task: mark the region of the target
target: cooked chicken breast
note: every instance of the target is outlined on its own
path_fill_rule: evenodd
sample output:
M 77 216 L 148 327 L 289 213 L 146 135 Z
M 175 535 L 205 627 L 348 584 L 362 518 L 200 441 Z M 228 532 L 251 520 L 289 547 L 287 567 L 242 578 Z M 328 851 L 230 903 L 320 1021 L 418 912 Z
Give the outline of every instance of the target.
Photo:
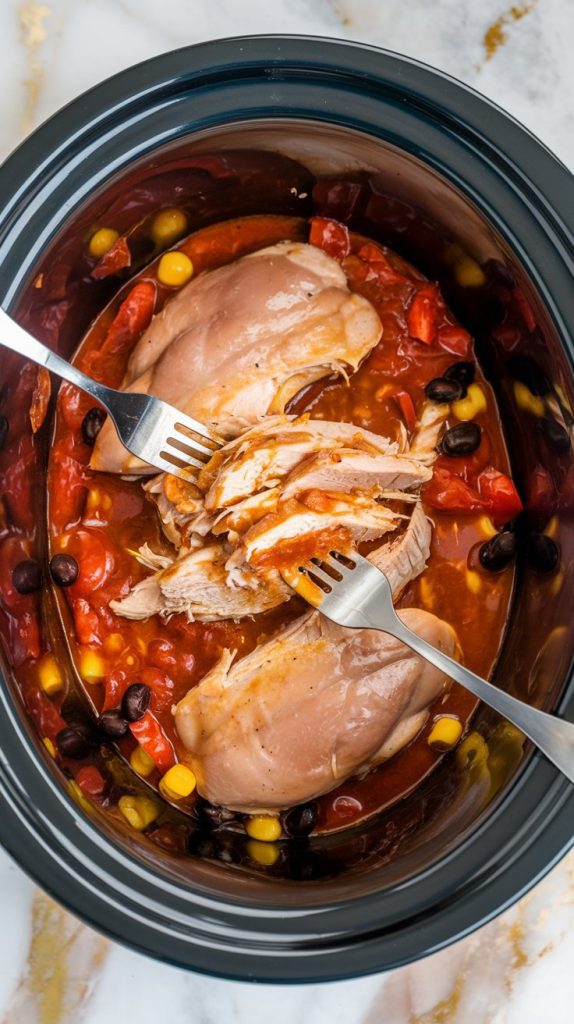
M 199 793 L 213 803 L 244 812 L 273 811 L 299 804 L 329 791 L 384 753 L 384 743 L 394 737 L 395 748 L 402 724 L 404 736 L 411 738 L 413 722 L 420 727 L 425 709 L 449 684 L 449 679 L 393 638 L 377 631 L 344 629 L 311 612 L 234 664 L 231 652 L 225 651 L 217 665 L 178 704 L 175 710 L 176 729 L 187 751 L 187 759 L 197 778 Z M 407 609 L 399 613 L 407 626 L 450 656 L 454 653 L 457 638 L 448 624 L 419 609 Z
M 286 242 L 262 250 L 191 280 L 154 319 L 132 352 L 123 389 L 154 394 L 227 436 L 235 436 L 268 412 L 281 412 L 292 396 L 305 385 L 334 370 L 355 369 L 377 343 L 383 333 L 379 317 L 368 300 L 349 291 L 343 269 L 319 248 L 301 243 Z M 109 418 L 98 435 L 91 460 L 91 468 L 115 472 L 147 472 L 151 470 L 124 450 Z
M 281 492 L 284 499 L 310 489 L 333 490 L 348 492 L 359 490 L 381 494 L 386 490 L 405 491 L 421 486 L 431 478 L 432 471 L 405 456 L 374 455 L 345 448 L 338 448 L 311 456 L 298 465 L 289 475 L 282 488 Z

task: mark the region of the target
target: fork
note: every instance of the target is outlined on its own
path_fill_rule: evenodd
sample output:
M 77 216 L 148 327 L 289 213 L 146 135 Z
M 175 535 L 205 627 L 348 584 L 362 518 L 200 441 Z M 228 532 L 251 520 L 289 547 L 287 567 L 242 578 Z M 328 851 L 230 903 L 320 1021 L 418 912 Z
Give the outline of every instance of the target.
M 502 715 L 522 731 L 570 781 L 574 783 L 574 724 L 532 707 L 491 684 L 433 646 L 410 630 L 402 621 L 394 609 L 391 587 L 385 574 L 365 558 L 354 552 L 349 556 L 332 551 L 327 558 L 310 560 L 299 567 L 299 573 L 284 575 L 291 587 L 329 619 L 344 627 L 376 629 L 395 637 Z
M 89 394 L 108 411 L 122 443 L 133 455 L 159 469 L 189 480 L 191 467 L 201 469 L 224 442 L 205 426 L 161 399 L 141 393 L 119 391 L 97 382 L 38 341 L 0 308 L 0 341 L 2 345 L 46 368 Z

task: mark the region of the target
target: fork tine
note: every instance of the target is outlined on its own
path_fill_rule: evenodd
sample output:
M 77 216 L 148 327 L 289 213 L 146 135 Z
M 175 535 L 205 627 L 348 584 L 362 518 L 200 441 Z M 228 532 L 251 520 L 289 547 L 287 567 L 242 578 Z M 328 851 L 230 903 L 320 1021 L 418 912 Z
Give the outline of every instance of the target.
M 313 580 L 317 580 L 320 586 L 322 584 L 328 585 L 331 590 L 337 582 L 328 572 L 326 572 L 322 565 L 317 565 L 313 562 L 307 562 L 302 567 L 305 573 Z
M 193 445 L 184 443 L 177 438 L 172 436 L 168 436 L 165 441 L 166 446 L 174 448 L 184 456 L 187 458 L 191 457 L 203 466 L 206 465 L 209 460 L 208 458 L 201 458 L 201 453 L 198 453 Z
M 182 434 L 187 441 L 191 441 L 195 450 L 210 457 L 213 455 L 224 442 L 223 441 L 217 442 L 210 437 L 206 439 L 212 442 L 212 447 L 203 443 L 206 438 L 193 428 L 185 423 L 178 421 L 172 424 L 172 429 L 177 432 Z
M 199 439 L 212 441 L 216 449 L 225 444 L 225 440 L 219 436 L 204 424 L 197 421 L 192 417 L 177 410 L 177 418 L 174 422 L 174 428 L 197 435 Z M 209 451 L 215 450 L 207 448 L 206 450 Z
M 184 475 L 188 480 L 190 476 L 189 472 L 190 468 L 202 469 L 205 463 L 194 458 L 177 454 L 169 450 L 162 449 L 152 462 L 154 466 L 174 475 Z M 179 474 L 177 470 L 181 471 Z

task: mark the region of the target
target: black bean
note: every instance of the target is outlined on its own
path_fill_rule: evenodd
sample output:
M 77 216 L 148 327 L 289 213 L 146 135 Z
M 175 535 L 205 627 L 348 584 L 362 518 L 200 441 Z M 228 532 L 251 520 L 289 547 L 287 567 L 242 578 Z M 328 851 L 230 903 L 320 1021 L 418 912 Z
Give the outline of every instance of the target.
M 30 594 L 39 590 L 42 582 L 42 576 L 40 567 L 37 562 L 30 560 L 23 560 L 15 566 L 12 572 L 12 583 L 16 591 L 21 594 Z
M 285 831 L 289 836 L 296 837 L 305 837 L 309 835 L 315 827 L 317 821 L 318 813 L 317 805 L 313 802 L 309 802 L 292 808 L 282 816 L 282 823 Z
M 151 697 L 151 691 L 150 687 L 142 683 L 135 683 L 130 685 L 124 694 L 121 705 L 122 715 L 130 722 L 135 722 L 142 718 L 146 711 L 149 705 Z
M 474 363 L 466 361 L 460 361 L 449 366 L 443 375 L 446 379 L 456 381 L 460 383 L 464 391 L 474 381 L 476 368 Z
M 7 419 L 5 415 L 0 415 L 0 450 L 2 450 L 4 446 L 8 432 L 9 428 L 9 424 Z
M 195 812 L 203 824 L 210 827 L 216 828 L 236 818 L 236 813 L 224 807 L 212 804 L 200 797 L 196 801 L 194 807 Z
M 77 760 L 82 759 L 87 756 L 90 750 L 90 745 L 86 738 L 74 729 L 70 727 L 66 727 L 59 732 L 55 738 L 57 749 L 62 756 Z
M 455 401 L 463 396 L 465 389 L 461 382 L 453 379 L 441 378 L 434 378 L 424 388 L 425 394 L 428 399 L 439 404 L 446 404 Z
M 50 572 L 53 579 L 56 584 L 61 587 L 66 587 L 71 585 L 76 582 L 79 572 L 79 567 L 75 558 L 70 555 L 61 553 L 53 556 L 50 562 Z
M 534 569 L 542 573 L 547 573 L 554 572 L 558 567 L 560 560 L 560 551 L 558 546 L 553 539 L 541 533 L 531 533 L 527 540 L 526 549 L 528 560 Z
M 479 447 L 481 440 L 481 428 L 475 423 L 471 421 L 455 425 L 447 430 L 442 437 L 438 447 L 440 452 L 445 455 L 451 457 L 457 457 L 467 455 L 473 453 Z
M 551 447 L 560 453 L 566 453 L 571 448 L 571 439 L 568 431 L 566 427 L 551 417 L 545 417 L 541 423 L 541 428 L 545 438 Z
M 551 387 L 549 380 L 542 368 L 532 357 L 521 354 L 513 354 L 508 361 L 508 368 L 513 378 L 525 384 L 533 395 L 543 397 L 550 391 Z
M 187 847 L 189 854 L 203 858 L 215 859 L 217 852 L 217 842 L 210 834 L 198 831 L 192 831 L 188 840 Z
M 517 539 L 515 533 L 509 531 L 500 533 L 496 535 L 480 546 L 479 554 L 479 560 L 482 567 L 491 572 L 499 572 L 505 568 L 512 560 L 516 554 L 517 546 Z
M 81 427 L 82 436 L 84 441 L 87 445 L 93 446 L 106 417 L 106 413 L 101 409 L 96 407 L 89 410 L 84 417 Z
M 107 736 L 113 738 L 118 738 L 124 736 L 128 730 L 128 723 L 118 710 L 108 710 L 101 715 L 99 721 L 99 725 L 103 733 Z

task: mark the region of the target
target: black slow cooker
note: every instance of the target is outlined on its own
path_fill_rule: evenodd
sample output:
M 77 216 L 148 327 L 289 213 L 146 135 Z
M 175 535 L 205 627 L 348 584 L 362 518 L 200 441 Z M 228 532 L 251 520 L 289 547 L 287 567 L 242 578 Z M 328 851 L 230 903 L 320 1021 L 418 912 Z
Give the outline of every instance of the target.
M 572 276 L 574 265 L 574 189 L 571 175 L 535 138 L 496 107 L 448 77 L 408 59 L 368 47 L 307 37 L 261 37 L 219 40 L 170 53 L 125 71 L 74 101 L 32 135 L 0 168 L 0 297 L 3 307 L 22 318 L 33 306 L 33 286 L 44 266 L 61 261 L 72 241 L 130 191 L 142 198 L 164 168 L 201 168 L 210 180 L 196 190 L 198 226 L 237 213 L 311 211 L 316 175 L 358 178 L 369 185 L 369 203 L 348 213 L 347 222 L 383 239 L 439 281 L 456 313 L 477 337 L 482 361 L 498 393 L 517 477 L 526 495 L 536 465 L 552 474 L 552 450 L 534 443 L 532 420 L 514 400 L 513 381 L 526 379 L 531 391 L 552 397 L 568 430 L 573 422 L 574 371 Z M 405 963 L 466 935 L 516 900 L 556 863 L 573 841 L 573 788 L 539 753 L 526 747 L 493 787 L 472 762 L 462 770 L 449 761 L 405 802 L 406 826 L 397 842 L 397 818 L 384 815 L 349 833 L 313 841 L 278 873 L 252 872 L 200 848 L 183 861 L 85 812 L 73 801 L 23 711 L 17 689 L 6 666 L 1 685 L 0 839 L 11 855 L 45 889 L 90 924 L 127 945 L 177 965 L 227 977 L 279 981 L 325 980 L 364 974 Z M 522 566 L 495 682 L 532 703 L 574 720 L 572 503 L 565 499 L 553 509 L 553 530 L 563 554 L 560 574 L 542 578 Z M 75 317 L 63 324 L 47 319 L 38 333 L 68 355 L 95 312 L 79 286 Z M 494 284 L 488 292 L 457 290 L 447 262 L 437 256 L 452 247 L 468 255 Z M 254 186 L 247 192 L 209 172 L 210 156 L 240 151 L 252 162 Z M 496 330 L 508 291 L 520 287 L 534 318 L 519 340 Z M 281 167 L 294 160 L 300 189 L 281 191 Z M 473 728 L 488 738 L 497 721 L 485 708 L 476 715 Z

